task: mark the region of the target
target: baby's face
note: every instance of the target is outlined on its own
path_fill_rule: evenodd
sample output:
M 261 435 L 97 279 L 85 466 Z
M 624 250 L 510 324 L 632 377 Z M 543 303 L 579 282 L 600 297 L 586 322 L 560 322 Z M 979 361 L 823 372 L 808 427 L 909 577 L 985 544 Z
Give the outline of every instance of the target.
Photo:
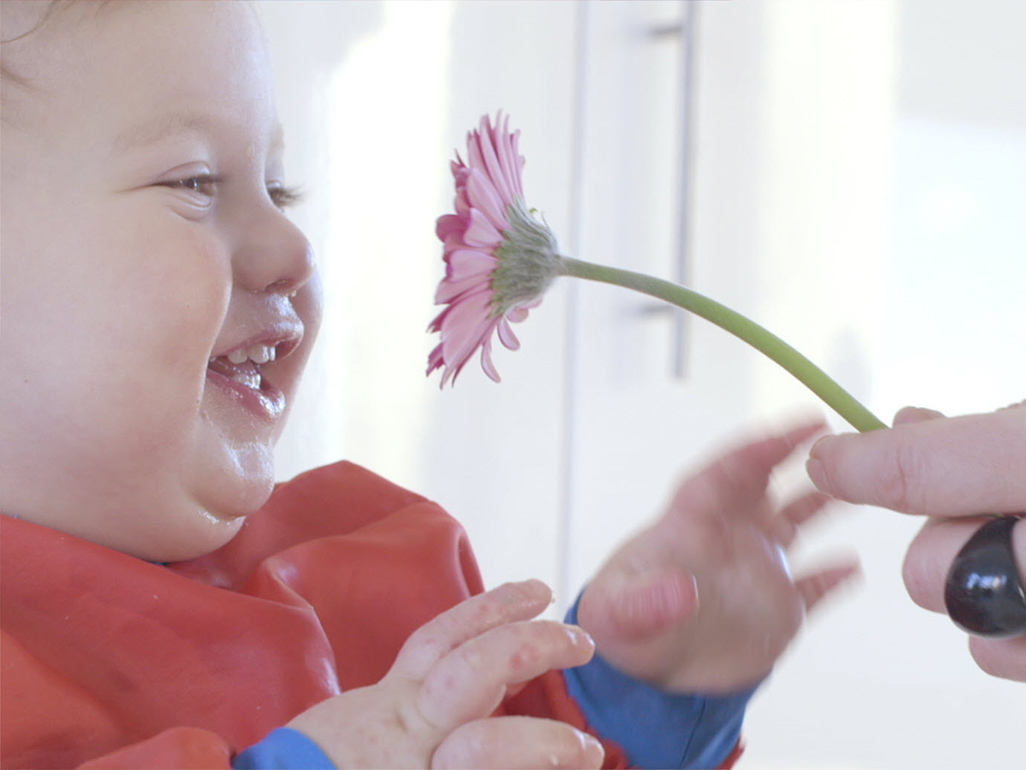
M 273 482 L 272 454 L 320 319 L 320 302 L 308 243 L 281 211 L 283 180 L 281 136 L 273 102 L 269 58 L 254 12 L 244 3 L 173 2 L 159 3 L 72 4 L 20 41 L 4 44 L 4 63 L 20 81 L 4 81 L 2 135 L 2 287 L 0 327 L 0 510 L 151 560 L 172 561 L 201 556 L 228 541 L 268 496 Z M 5 38 L 15 31 L 9 22 L 36 12 L 11 6 L 5 9 Z

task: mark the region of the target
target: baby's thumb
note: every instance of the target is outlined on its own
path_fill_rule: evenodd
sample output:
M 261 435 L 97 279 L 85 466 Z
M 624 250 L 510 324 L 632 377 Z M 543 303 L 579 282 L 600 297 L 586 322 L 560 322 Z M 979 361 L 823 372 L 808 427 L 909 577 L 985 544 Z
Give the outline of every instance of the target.
M 614 638 L 625 641 L 645 638 L 673 628 L 688 620 L 698 608 L 698 595 L 694 577 L 686 571 L 675 568 L 666 568 L 656 571 L 630 575 L 619 574 L 599 576 L 585 590 L 578 611 L 578 623 L 596 638 Z

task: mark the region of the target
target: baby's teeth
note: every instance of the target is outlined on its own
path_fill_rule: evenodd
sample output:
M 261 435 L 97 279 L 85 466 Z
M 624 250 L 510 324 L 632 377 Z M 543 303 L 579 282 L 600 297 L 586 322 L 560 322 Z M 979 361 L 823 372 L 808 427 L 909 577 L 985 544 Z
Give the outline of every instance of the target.
M 250 360 L 257 364 L 264 364 L 276 360 L 276 348 L 261 344 L 256 344 L 246 348 L 242 348 L 231 351 L 226 356 L 229 361 L 235 365 L 240 365 Z
M 264 345 L 254 345 L 248 349 L 247 354 L 249 359 L 253 360 L 256 364 L 264 364 L 274 359 L 274 349 Z

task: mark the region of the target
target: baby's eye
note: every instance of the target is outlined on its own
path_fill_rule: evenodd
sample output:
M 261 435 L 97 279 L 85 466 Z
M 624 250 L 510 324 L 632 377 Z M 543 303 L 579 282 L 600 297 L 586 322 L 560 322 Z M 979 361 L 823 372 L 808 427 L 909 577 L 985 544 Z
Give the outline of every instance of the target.
M 198 175 L 185 178 L 172 180 L 160 183 L 163 186 L 173 189 L 183 190 L 207 197 L 213 197 L 217 185 L 220 180 L 216 177 L 212 175 Z
M 279 183 L 272 183 L 267 186 L 267 191 L 268 195 L 275 206 L 280 209 L 285 209 L 298 204 L 302 201 L 303 196 L 297 188 L 291 187 L 287 187 Z

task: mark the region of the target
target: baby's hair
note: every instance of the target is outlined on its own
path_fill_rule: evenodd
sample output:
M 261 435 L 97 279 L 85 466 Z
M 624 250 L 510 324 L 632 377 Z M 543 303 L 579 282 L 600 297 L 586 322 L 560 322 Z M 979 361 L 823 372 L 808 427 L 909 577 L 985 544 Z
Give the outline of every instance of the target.
M 27 37 L 43 26 L 61 7 L 76 1 L 74 0 L 49 0 L 45 9 L 32 26 L 11 38 L 0 38 L 0 45 L 12 43 Z M 0 82 L 26 86 L 27 81 L 8 67 L 6 63 L 0 55 Z
M 80 4 L 81 0 L 47 0 L 45 8 L 32 25 L 27 29 L 9 38 L 0 38 L 0 45 L 16 42 L 25 38 L 35 33 L 43 27 L 53 18 L 63 12 L 68 8 L 74 5 Z M 13 71 L 7 64 L 0 54 L 0 83 L 9 83 L 23 87 L 28 87 L 28 79 Z M 106 0 L 96 3 L 97 7 L 108 4 Z
M 11 38 L 0 39 L 0 43 L 7 43 L 16 41 L 27 36 L 45 24 L 45 23 L 60 7 L 69 5 L 76 0 L 48 0 L 47 6 L 35 23 L 27 30 Z

